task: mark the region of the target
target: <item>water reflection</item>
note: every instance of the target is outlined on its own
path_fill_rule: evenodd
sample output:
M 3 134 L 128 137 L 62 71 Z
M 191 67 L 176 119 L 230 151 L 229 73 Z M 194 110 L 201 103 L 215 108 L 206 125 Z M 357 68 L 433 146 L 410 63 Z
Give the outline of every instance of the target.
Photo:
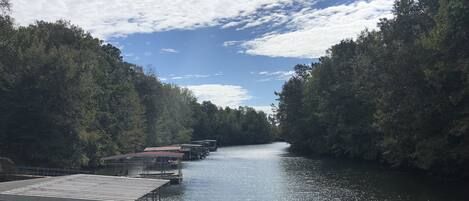
M 420 176 L 414 176 L 407 173 L 403 173 L 388 171 L 378 165 L 369 163 L 352 161 L 317 159 L 309 159 L 292 155 L 286 152 L 287 143 L 274 143 L 266 145 L 242 146 L 220 148 L 218 152 L 213 152 L 206 160 L 184 163 L 184 180 L 183 184 L 165 189 L 165 196 L 163 200 L 173 201 L 185 200 L 190 201 L 211 200 L 215 201 L 224 200 L 251 200 L 256 201 L 289 200 L 293 201 L 314 200 L 425 200 L 467 200 L 469 194 L 465 192 L 469 185 L 458 183 L 442 183 Z

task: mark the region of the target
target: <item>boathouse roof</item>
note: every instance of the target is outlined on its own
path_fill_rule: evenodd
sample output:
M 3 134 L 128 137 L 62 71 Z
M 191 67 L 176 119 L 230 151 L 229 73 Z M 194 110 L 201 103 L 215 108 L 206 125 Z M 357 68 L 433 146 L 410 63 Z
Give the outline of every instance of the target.
M 204 147 L 202 145 L 198 144 L 181 144 L 178 146 L 185 147 Z
M 164 146 L 160 147 L 148 147 L 144 149 L 145 152 L 158 151 L 179 151 L 181 150 L 181 146 Z
M 0 200 L 31 201 L 31 200 L 40 201 L 61 201 L 65 200 L 78 201 L 103 200 L 126 201 L 135 201 L 156 191 L 169 182 L 168 180 L 135 178 L 108 176 L 92 175 L 79 174 L 59 177 L 50 177 L 44 178 L 0 183 Z
M 217 140 L 213 140 L 207 139 L 209 140 L 196 140 L 191 142 L 196 143 L 202 143 L 200 142 L 206 143 L 213 142 L 217 142 Z
M 182 153 L 168 152 L 158 151 L 156 152 L 150 151 L 148 152 L 142 152 L 126 154 L 118 155 L 111 156 L 102 158 L 102 160 L 106 161 L 109 160 L 117 160 L 126 159 L 145 158 L 160 158 L 164 157 L 171 158 L 182 158 L 184 154 Z

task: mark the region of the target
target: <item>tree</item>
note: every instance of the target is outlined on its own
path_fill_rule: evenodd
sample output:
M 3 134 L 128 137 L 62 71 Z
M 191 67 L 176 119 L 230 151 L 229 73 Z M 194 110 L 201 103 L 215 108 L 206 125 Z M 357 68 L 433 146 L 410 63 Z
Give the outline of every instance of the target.
M 430 0 L 401 0 L 395 2 L 393 19 L 382 19 L 376 31 L 365 31 L 355 40 L 345 40 L 330 49 L 327 56 L 320 58 L 320 62 L 314 65 L 307 79 L 299 79 L 295 76 L 285 83 L 279 97 L 279 106 L 278 115 L 281 131 L 292 144 L 293 149 L 323 155 L 381 160 L 396 168 L 420 169 L 433 174 L 460 177 L 467 177 L 469 159 L 468 118 L 469 96 L 468 89 L 469 83 L 468 50 L 469 5 L 466 1 Z
M 296 65 L 295 68 L 295 75 L 283 85 L 281 93 L 276 93 L 279 97 L 279 104 L 277 114 L 277 118 L 280 123 L 281 137 L 282 137 L 290 141 L 294 146 L 292 147 L 302 149 L 302 147 L 307 146 L 307 142 L 305 140 L 306 122 L 306 115 L 304 109 L 304 90 L 307 80 L 311 73 L 310 72 L 312 68 L 306 65 Z
M 10 0 L 0 0 L 0 12 L 1 16 L 3 16 L 7 14 L 10 10 L 11 5 L 9 1 Z
M 229 109 L 222 109 L 209 102 L 198 103 L 195 97 L 189 90 L 174 85 L 161 83 L 155 75 L 144 73 L 142 68 L 124 61 L 118 48 L 94 38 L 80 28 L 63 21 L 52 23 L 39 21 L 27 27 L 14 27 L 11 17 L 1 15 L 0 20 L 0 111 L 0 155 L 12 158 L 17 164 L 53 167 L 95 167 L 100 165 L 100 158 L 115 154 L 141 151 L 147 146 L 169 145 L 179 143 L 187 143 L 195 139 L 220 139 L 221 145 L 263 143 L 272 141 L 271 125 L 268 121 L 266 115 L 251 108 Z M 8 1 L 0 0 L 0 9 L 8 9 Z

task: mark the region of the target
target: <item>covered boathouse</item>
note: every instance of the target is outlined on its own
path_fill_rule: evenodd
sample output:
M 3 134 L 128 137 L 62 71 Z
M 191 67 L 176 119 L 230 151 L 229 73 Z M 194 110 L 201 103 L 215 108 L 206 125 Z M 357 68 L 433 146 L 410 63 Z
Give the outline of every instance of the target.
M 181 160 L 184 154 L 182 153 L 163 151 L 156 151 L 154 152 L 142 152 L 127 154 L 118 155 L 106 157 L 101 159 L 106 167 L 112 169 L 115 175 L 140 178 L 148 178 L 169 180 L 171 184 L 177 184 L 181 183 L 183 178 Z
M 161 151 L 179 153 L 183 153 L 183 160 L 199 160 L 205 158 L 209 153 L 209 149 L 199 144 L 177 144 L 175 145 L 159 147 L 148 147 L 144 149 L 144 152 L 155 152 Z
M 0 201 L 90 201 L 156 201 L 160 200 L 160 196 L 159 192 L 160 188 L 168 184 L 168 180 L 121 177 L 109 176 L 77 174 L 73 175 L 56 177 L 48 177 L 35 179 L 5 182 L 0 183 Z

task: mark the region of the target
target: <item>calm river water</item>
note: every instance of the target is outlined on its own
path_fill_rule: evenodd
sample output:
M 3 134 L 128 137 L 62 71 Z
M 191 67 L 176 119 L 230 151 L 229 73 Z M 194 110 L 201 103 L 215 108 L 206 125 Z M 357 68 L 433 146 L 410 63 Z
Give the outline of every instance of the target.
M 388 171 L 376 164 L 362 162 L 338 160 L 310 159 L 292 155 L 287 152 L 288 144 L 283 142 L 263 145 L 239 146 L 219 148 L 218 152 L 213 152 L 204 160 L 184 163 L 184 184 L 167 187 L 164 191 L 164 201 L 286 201 L 359 200 L 402 200 L 415 201 L 420 200 L 424 201 L 445 200 L 469 200 L 469 185 L 466 184 L 436 181 L 431 178 L 393 171 Z

